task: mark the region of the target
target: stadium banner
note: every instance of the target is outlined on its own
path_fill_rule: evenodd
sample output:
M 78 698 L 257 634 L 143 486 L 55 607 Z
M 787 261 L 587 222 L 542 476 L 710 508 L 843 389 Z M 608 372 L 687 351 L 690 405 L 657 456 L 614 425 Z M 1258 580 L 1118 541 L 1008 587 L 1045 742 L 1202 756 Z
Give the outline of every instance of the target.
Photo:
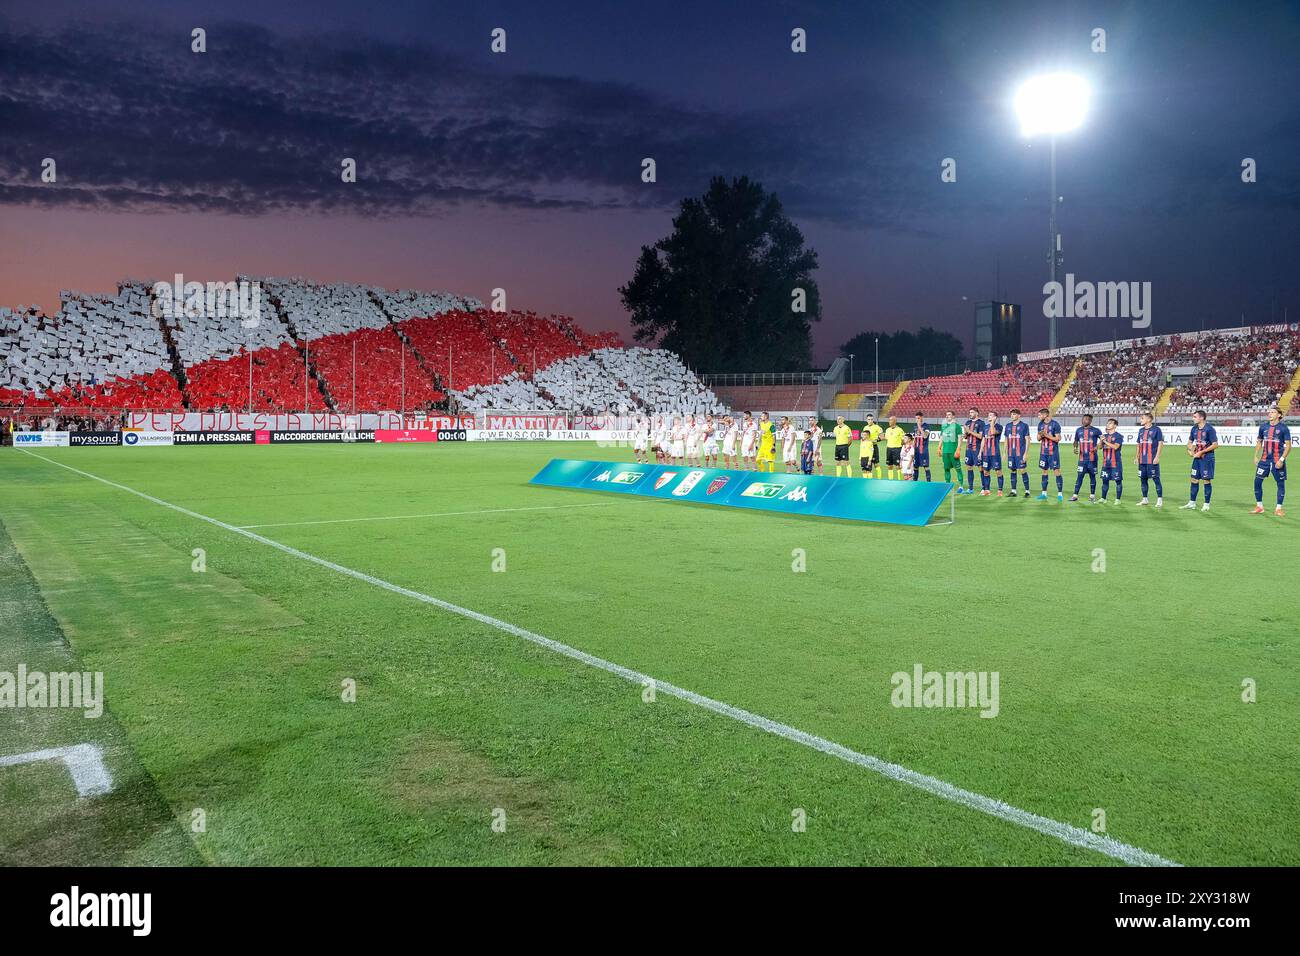
M 918 526 L 926 525 L 952 489 L 947 483 L 848 479 L 798 474 L 771 473 L 633 463 L 553 459 L 531 479 L 530 484 L 585 490 L 592 490 L 768 511 L 870 522 Z
M 544 428 L 535 429 L 469 429 L 465 431 L 467 441 L 593 441 L 605 443 L 611 446 L 623 444 L 630 448 L 635 436 L 632 431 L 609 430 L 556 430 Z
M 253 444 L 255 436 L 254 432 L 238 431 L 226 431 L 192 432 L 178 431 L 173 433 L 173 445 L 229 444 Z
M 122 437 L 122 443 L 123 447 L 168 446 L 173 445 L 174 437 L 172 431 L 148 431 L 136 429 L 123 429 L 121 433 Z
M 431 414 L 418 421 L 408 415 L 405 421 L 400 411 L 345 414 L 329 412 L 309 413 L 188 412 L 184 413 L 156 413 L 135 411 L 127 413 L 127 428 L 148 431 L 234 432 L 239 431 L 345 431 L 416 428 L 428 429 L 473 427 L 473 417 Z
M 424 429 L 379 429 L 374 432 L 374 442 L 379 443 L 415 443 L 434 442 L 438 440 L 438 435 L 436 431 Z
M 69 444 L 73 447 L 95 447 L 120 446 L 122 441 L 121 433 L 117 431 L 107 432 L 79 431 L 69 432 Z
M 12 433 L 14 447 L 68 447 L 70 443 L 70 433 L 66 431 L 52 431 L 32 432 L 16 431 Z
M 303 431 L 292 430 L 288 431 L 269 431 L 269 444 L 337 443 L 368 442 L 378 442 L 377 431 Z M 256 433 L 248 433 L 251 437 Z M 258 443 L 254 438 L 254 443 Z

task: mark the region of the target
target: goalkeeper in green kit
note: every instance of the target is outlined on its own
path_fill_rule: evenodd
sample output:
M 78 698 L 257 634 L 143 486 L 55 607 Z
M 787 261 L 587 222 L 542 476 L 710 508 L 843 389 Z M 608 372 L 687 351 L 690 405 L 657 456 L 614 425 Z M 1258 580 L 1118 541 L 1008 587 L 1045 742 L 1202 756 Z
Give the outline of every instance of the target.
M 960 462 L 957 451 L 961 435 L 961 425 L 956 420 L 953 411 L 948 411 L 940 428 L 941 438 L 941 451 L 945 482 L 952 481 L 959 489 L 961 485 L 960 470 Z M 950 470 L 952 475 L 950 480 Z

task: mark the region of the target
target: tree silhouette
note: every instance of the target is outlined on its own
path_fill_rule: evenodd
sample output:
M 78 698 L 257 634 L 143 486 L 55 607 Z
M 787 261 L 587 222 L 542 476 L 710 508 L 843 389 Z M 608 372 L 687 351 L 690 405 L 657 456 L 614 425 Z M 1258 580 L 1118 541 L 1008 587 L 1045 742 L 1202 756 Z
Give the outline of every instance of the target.
M 705 372 L 803 371 L 811 367 L 811 322 L 821 320 L 819 291 L 810 274 L 817 268 L 817 253 L 805 247 L 803 234 L 784 213 L 778 198 L 744 176 L 730 181 L 715 176 L 703 197 L 683 199 L 669 236 L 641 250 L 632 280 L 619 289 L 638 342 L 655 343 L 680 355 L 691 366 Z

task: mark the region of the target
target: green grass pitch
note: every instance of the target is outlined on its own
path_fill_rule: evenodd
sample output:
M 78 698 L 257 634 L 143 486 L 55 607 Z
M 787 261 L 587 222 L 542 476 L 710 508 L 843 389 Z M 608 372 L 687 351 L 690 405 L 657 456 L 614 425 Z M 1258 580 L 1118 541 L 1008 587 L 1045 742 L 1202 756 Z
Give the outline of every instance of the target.
M 1254 516 L 1250 451 L 1222 450 L 1212 513 L 1178 511 L 1187 494 L 1185 453 L 1166 449 L 1164 510 L 1140 509 L 1133 467 L 1122 506 L 961 497 L 953 526 L 902 529 L 528 486 L 527 481 L 549 457 L 630 459 L 628 452 L 585 444 L 474 444 L 41 450 L 0 452 L 0 668 L 102 670 L 108 712 L 97 721 L 64 711 L 0 711 L 0 756 L 83 741 L 101 744 L 117 785 L 112 795 L 79 799 L 57 764 L 0 767 L 0 863 L 416 864 L 722 864 L 1117 865 L 1115 860 L 930 794 L 664 694 L 647 703 L 643 688 L 488 625 L 333 571 L 60 467 L 63 463 L 357 571 L 486 614 L 646 674 L 1053 820 L 1090 830 L 1103 812 L 1107 836 L 1182 864 L 1300 864 L 1299 734 L 1295 601 L 1299 592 L 1295 519 L 1266 516 Z M 999 673 L 999 710 L 892 707 L 892 673 L 923 669 Z M 1257 702 L 1243 702 L 1244 681 L 1255 682 Z M 345 681 L 355 681 L 356 702 L 342 700 Z

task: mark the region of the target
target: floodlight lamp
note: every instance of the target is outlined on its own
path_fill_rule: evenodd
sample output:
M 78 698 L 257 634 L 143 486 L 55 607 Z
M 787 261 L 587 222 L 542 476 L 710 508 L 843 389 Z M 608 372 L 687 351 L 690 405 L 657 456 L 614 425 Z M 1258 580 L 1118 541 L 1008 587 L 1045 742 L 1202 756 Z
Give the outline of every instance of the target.
M 1014 107 L 1021 126 L 1022 136 L 1032 136 L 1046 134 L 1055 135 L 1076 129 L 1082 124 L 1088 108 L 1090 92 L 1087 82 L 1080 76 L 1068 73 L 1051 73 L 1031 78 L 1021 85 L 1015 96 Z

